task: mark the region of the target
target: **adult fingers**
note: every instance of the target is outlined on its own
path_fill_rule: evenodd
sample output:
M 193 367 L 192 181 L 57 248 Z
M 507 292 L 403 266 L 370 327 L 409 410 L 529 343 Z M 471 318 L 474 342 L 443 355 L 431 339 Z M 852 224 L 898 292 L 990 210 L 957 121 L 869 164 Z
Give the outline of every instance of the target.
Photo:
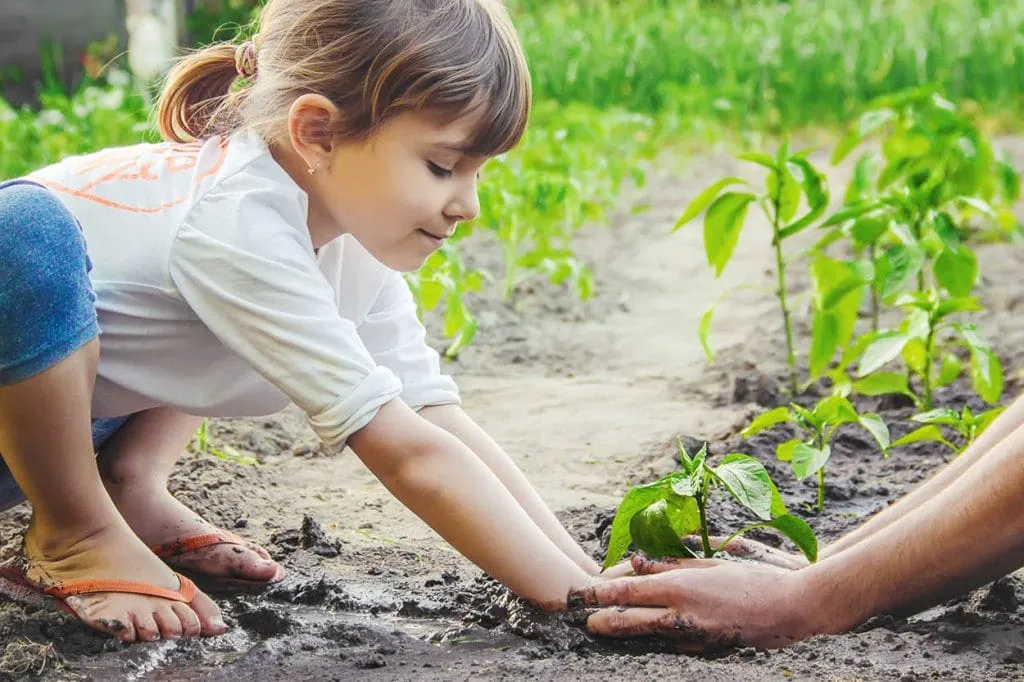
M 662 576 L 650 576 L 627 577 L 603 581 L 569 593 L 567 602 L 570 609 L 585 606 L 612 606 L 623 605 L 646 606 L 665 606 L 681 588 L 677 585 L 661 580 Z
M 673 634 L 678 614 L 665 608 L 606 608 L 596 612 L 589 617 L 587 623 L 588 631 L 597 635 L 617 638 Z
M 722 560 L 712 559 L 696 559 L 669 557 L 654 559 L 638 553 L 631 559 L 634 572 L 638 575 L 650 575 L 678 569 L 690 569 L 709 568 L 722 564 Z

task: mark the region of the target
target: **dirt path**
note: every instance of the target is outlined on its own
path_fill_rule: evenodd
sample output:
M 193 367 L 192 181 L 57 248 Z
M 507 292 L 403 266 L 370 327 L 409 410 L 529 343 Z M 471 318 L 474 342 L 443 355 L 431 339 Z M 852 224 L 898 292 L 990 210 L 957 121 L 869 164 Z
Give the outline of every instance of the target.
M 226 606 L 239 627 L 230 635 L 205 643 L 139 645 L 125 651 L 85 632 L 67 619 L 19 606 L 0 606 L 0 643 L 23 637 L 40 644 L 56 637 L 63 664 L 45 670 L 53 678 L 126 676 L 132 679 L 213 679 L 253 674 L 258 679 L 442 679 L 497 678 L 576 679 L 695 674 L 707 679 L 952 679 L 1024 679 L 1022 580 L 1011 579 L 911 621 L 888 621 L 842 637 L 822 638 L 773 654 L 742 651 L 715 661 L 659 653 L 657 644 L 630 649 L 591 640 L 563 621 L 536 615 L 485 579 L 391 497 L 350 452 L 336 458 L 316 453 L 313 436 L 293 410 L 270 419 L 218 421 L 212 432 L 218 441 L 262 456 L 263 467 L 242 467 L 206 457 L 191 457 L 174 477 L 179 495 L 211 519 L 265 542 L 291 569 L 291 579 L 265 601 L 233 599 Z M 682 176 L 656 175 L 643 197 L 653 210 L 635 217 L 624 210 L 611 228 L 584 231 L 578 250 L 595 268 L 601 293 L 585 306 L 544 286 L 523 288 L 514 308 L 490 299 L 477 302 L 484 328 L 475 344 L 453 366 L 467 409 L 517 460 L 543 496 L 596 555 L 603 526 L 629 483 L 647 481 L 674 469 L 674 438 L 681 433 L 717 442 L 729 440 L 758 406 L 733 400 L 735 379 L 777 374 L 783 363 L 777 309 L 769 294 L 747 293 L 719 309 L 712 336 L 720 361 L 709 368 L 695 334 L 701 314 L 723 291 L 739 283 L 772 285 L 772 258 L 762 224 L 749 227 L 723 277 L 717 281 L 705 264 L 699 224 L 670 237 L 666 231 L 690 198 L 717 177 L 746 172 L 723 156 L 693 161 Z M 930 449 L 873 478 L 856 451 L 837 465 L 834 516 L 812 522 L 826 539 L 888 502 L 944 461 L 944 454 Z M 1019 320 L 1021 252 L 993 247 L 982 254 L 991 316 L 987 326 L 1001 350 L 1020 347 L 1024 329 Z M 0 538 L 8 537 L 26 517 L 23 508 L 0 516 Z M 8 653 L 39 663 L 44 652 L 8 644 Z M 810 499 L 806 488 L 786 482 L 786 499 Z M 759 444 L 757 454 L 771 453 L 770 444 Z M 1016 349 L 1010 367 L 1020 368 Z

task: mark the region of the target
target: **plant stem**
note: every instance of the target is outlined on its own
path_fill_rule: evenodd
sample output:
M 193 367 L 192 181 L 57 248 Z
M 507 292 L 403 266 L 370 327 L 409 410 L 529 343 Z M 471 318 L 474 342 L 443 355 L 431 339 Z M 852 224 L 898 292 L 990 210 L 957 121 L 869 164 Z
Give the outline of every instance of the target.
M 872 331 L 877 332 L 879 328 L 880 308 L 879 292 L 876 283 L 872 282 L 870 287 L 871 297 L 871 327 Z M 870 247 L 870 257 L 873 265 L 877 257 L 877 244 L 872 243 Z
M 817 509 L 818 513 L 823 512 L 824 506 L 824 492 L 825 470 L 823 466 L 817 473 L 818 482 L 817 497 Z
M 773 244 L 775 251 L 778 287 L 777 296 L 779 300 L 782 313 L 787 347 L 787 360 L 790 370 L 790 389 L 794 396 L 798 391 L 798 380 L 792 327 L 790 314 L 787 304 L 787 292 L 785 280 L 785 261 L 783 256 L 780 233 L 780 196 L 783 180 L 780 173 L 775 171 L 777 179 L 775 196 L 771 198 L 773 210 L 772 222 L 773 230 Z
M 708 529 L 706 514 L 706 486 L 705 492 L 697 496 L 698 507 L 699 511 L 700 527 L 704 554 L 706 558 L 712 558 L 715 553 L 711 546 Z
M 921 227 L 924 216 L 919 214 L 913 225 L 912 232 L 915 239 L 920 245 L 921 235 Z M 917 274 L 918 292 L 923 293 L 925 289 L 925 268 L 923 265 Z
M 923 381 L 924 385 L 924 409 L 929 411 L 932 407 L 932 377 L 934 346 L 934 324 L 930 321 L 928 334 L 926 342 L 926 352 Z

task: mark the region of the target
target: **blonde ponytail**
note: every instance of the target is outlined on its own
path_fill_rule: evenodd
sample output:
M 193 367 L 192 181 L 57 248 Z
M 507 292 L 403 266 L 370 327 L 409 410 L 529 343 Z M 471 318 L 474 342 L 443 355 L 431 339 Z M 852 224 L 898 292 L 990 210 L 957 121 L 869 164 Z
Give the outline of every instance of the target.
M 236 67 L 236 45 L 221 43 L 208 46 L 182 59 L 167 75 L 157 107 L 157 125 L 162 136 L 166 141 L 185 142 L 207 138 L 214 135 L 231 133 L 241 122 L 241 107 L 246 90 L 232 90 L 238 75 Z

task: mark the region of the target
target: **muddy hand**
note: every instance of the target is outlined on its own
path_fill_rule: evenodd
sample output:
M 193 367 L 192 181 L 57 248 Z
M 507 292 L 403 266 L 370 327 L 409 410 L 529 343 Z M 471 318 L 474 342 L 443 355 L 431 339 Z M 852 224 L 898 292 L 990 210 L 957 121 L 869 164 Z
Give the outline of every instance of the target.
M 612 637 L 658 636 L 675 642 L 680 650 L 687 653 L 710 652 L 740 645 L 774 648 L 787 645 L 809 635 L 803 616 L 799 611 L 797 573 L 771 567 L 712 560 L 653 561 L 644 557 L 634 557 L 633 566 L 638 576 L 604 581 L 569 594 L 569 607 L 590 606 L 613 607 L 601 609 L 589 617 L 586 628 L 594 634 Z
M 757 561 L 774 566 L 794 570 L 808 566 L 810 562 L 802 555 L 789 553 L 769 546 L 754 540 L 741 537 L 733 540 L 722 549 L 735 557 Z M 681 539 L 684 545 L 695 552 L 703 552 L 702 539 L 698 536 L 688 536 Z M 709 539 L 712 547 L 717 548 L 726 540 L 727 536 L 711 536 Z

